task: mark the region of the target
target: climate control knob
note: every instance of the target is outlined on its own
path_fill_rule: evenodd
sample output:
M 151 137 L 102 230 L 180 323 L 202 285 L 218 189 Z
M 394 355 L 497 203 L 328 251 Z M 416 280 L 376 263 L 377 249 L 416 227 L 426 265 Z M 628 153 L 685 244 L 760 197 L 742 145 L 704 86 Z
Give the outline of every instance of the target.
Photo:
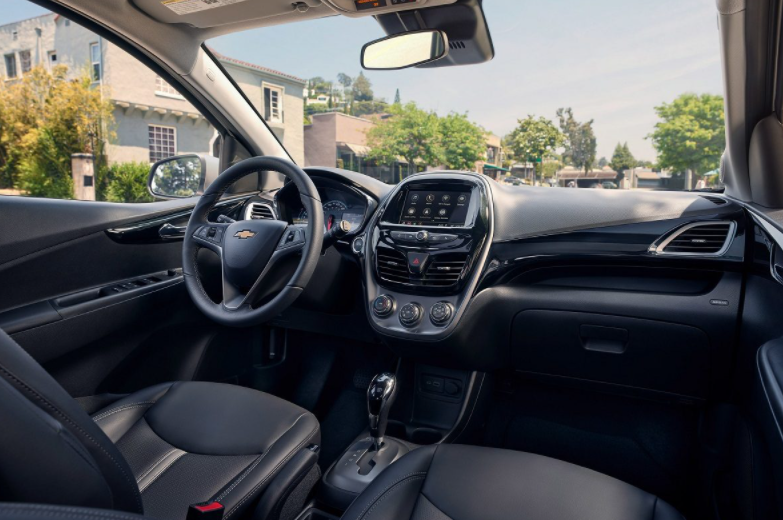
M 448 323 L 451 319 L 454 312 L 454 308 L 452 304 L 448 302 L 441 301 L 434 304 L 430 310 L 430 319 L 433 324 L 437 326 L 442 326 Z
M 399 314 L 399 320 L 402 325 L 408 328 L 412 328 L 419 324 L 424 313 L 423 308 L 417 303 L 408 303 L 401 308 Z
M 389 316 L 393 313 L 395 305 L 394 299 L 390 296 L 386 295 L 379 295 L 374 301 L 372 307 L 373 312 L 376 316 L 380 318 L 384 318 Z

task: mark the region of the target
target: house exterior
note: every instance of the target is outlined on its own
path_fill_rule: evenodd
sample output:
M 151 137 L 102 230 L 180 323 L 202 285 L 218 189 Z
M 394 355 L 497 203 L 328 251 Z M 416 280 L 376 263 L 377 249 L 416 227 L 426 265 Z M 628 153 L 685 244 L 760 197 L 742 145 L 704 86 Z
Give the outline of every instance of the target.
M 104 88 L 113 103 L 116 139 L 106 145 L 109 163 L 132 161 L 152 162 L 178 154 L 211 152 L 217 133 L 210 123 L 168 83 L 126 52 L 92 32 L 61 16 L 52 13 L 0 26 L 0 53 L 3 57 L 0 73 L 4 81 L 13 81 L 40 64 L 48 69 L 65 64 L 72 75 L 87 70 L 96 85 Z M 303 133 L 302 129 L 304 80 L 276 71 L 223 56 L 217 56 L 298 163 L 304 162 Z
M 618 173 L 614 170 L 607 166 L 600 169 L 593 169 L 588 172 L 571 166 L 567 166 L 556 174 L 557 184 L 562 187 L 573 187 L 582 188 L 603 187 L 603 183 L 611 182 L 616 184 Z
M 376 122 L 390 117 L 389 114 L 374 114 L 363 118 L 352 116 L 339 112 L 328 112 L 311 115 L 312 124 L 304 126 L 305 166 L 339 167 L 368 175 L 390 184 L 396 184 L 413 172 L 405 160 L 401 157 L 392 165 L 381 165 L 367 158 L 371 148 L 367 145 L 367 132 L 375 126 Z M 489 134 L 487 145 L 487 158 L 476 163 L 474 171 L 482 172 L 495 165 L 500 165 L 502 150 L 499 137 Z M 415 168 L 416 172 L 442 168 L 435 165 L 416 164 Z

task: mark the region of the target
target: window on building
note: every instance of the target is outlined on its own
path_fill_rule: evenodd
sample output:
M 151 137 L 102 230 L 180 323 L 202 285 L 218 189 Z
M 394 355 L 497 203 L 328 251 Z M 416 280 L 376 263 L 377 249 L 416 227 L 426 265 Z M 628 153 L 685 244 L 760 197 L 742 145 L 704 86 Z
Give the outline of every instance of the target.
M 53 51 L 48 51 L 47 56 L 48 63 L 50 67 L 54 67 L 57 63 L 57 55 L 56 51 L 52 50 Z
M 6 75 L 7 78 L 16 78 L 16 62 L 14 54 L 8 54 L 4 56 L 5 61 Z
M 19 55 L 22 75 L 23 74 L 27 73 L 31 70 L 32 66 L 31 58 L 31 54 L 30 50 L 19 51 Z
M 97 82 L 101 81 L 102 77 L 101 64 L 101 56 L 100 47 L 99 43 L 95 42 L 90 44 L 90 56 L 92 68 L 92 78 L 93 82 Z
M 18 39 L 18 30 L 17 32 L 16 30 L 12 32 L 12 37 L 13 41 L 17 41 Z
M 264 85 L 263 89 L 264 93 L 264 117 L 266 121 L 281 123 L 283 122 L 283 88 L 269 85 Z
M 155 82 L 155 94 L 170 97 L 182 98 L 181 94 L 173 87 L 161 77 L 156 75 Z
M 154 125 L 148 125 L 149 149 L 149 161 L 153 163 L 177 154 L 176 139 L 176 130 L 174 127 Z

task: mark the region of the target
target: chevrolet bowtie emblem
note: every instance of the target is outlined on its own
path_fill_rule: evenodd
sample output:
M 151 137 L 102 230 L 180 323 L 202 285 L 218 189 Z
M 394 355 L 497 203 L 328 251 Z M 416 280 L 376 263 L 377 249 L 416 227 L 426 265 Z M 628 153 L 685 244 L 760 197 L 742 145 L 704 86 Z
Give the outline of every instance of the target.
M 247 239 L 251 238 L 256 235 L 256 233 L 252 231 L 248 230 L 242 230 L 235 233 L 234 237 L 238 237 L 240 239 Z

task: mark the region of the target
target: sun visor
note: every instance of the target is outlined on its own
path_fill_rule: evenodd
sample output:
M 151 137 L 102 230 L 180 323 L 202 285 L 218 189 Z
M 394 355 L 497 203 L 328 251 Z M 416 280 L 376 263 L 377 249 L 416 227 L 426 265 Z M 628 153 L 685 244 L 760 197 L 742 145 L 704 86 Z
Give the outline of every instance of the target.
M 301 0 L 297 1 L 287 0 L 130 0 L 134 6 L 149 16 L 163 23 L 178 24 L 187 24 L 201 29 L 258 21 L 258 25 L 272 25 L 280 19 L 290 18 L 294 22 L 299 16 L 303 19 L 324 17 L 336 14 L 333 9 L 319 0 Z M 267 24 L 263 20 L 270 20 Z

